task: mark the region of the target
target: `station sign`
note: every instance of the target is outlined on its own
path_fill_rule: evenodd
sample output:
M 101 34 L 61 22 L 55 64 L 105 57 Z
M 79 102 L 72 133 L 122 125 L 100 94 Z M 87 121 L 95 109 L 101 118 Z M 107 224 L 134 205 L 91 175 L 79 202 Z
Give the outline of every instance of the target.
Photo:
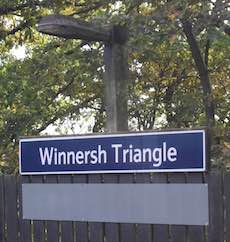
M 181 131 L 153 132 L 147 132 L 120 134 L 76 136 L 21 138 L 19 142 L 19 164 L 21 175 L 46 174 L 79 174 L 102 173 L 125 173 L 148 172 L 204 172 L 206 168 L 205 130 L 195 130 Z

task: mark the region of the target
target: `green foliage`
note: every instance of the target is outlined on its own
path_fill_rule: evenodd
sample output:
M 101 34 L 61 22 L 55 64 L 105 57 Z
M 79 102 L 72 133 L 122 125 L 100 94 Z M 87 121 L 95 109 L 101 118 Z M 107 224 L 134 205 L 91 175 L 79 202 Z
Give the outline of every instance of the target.
M 229 108 L 230 100 L 230 51 L 229 20 L 227 1 L 222 0 L 214 1 L 209 0 L 201 1 L 158 1 L 150 3 L 150 1 L 106 1 L 84 0 L 80 1 L 40 0 L 9 1 L 0 0 L 0 131 L 0 172 L 17 172 L 17 160 L 18 140 L 19 136 L 39 135 L 51 125 L 63 124 L 67 119 L 74 122 L 82 117 L 86 120 L 93 116 L 95 121 L 89 131 L 102 132 L 105 124 L 103 72 L 104 68 L 103 57 L 103 43 L 89 43 L 78 40 L 68 40 L 45 36 L 37 32 L 36 25 L 41 16 L 55 13 L 73 16 L 78 19 L 83 19 L 109 28 L 113 23 L 127 26 L 129 30 L 129 40 L 127 44 L 129 59 L 130 72 L 128 100 L 130 129 L 137 130 L 160 128 L 186 128 L 206 126 L 206 118 L 204 98 L 205 94 L 201 84 L 201 77 L 188 40 L 185 36 L 183 25 L 184 21 L 191 23 L 194 37 L 201 57 L 201 61 L 207 69 L 215 111 L 215 127 L 220 130 L 229 130 L 230 116 Z M 228 148 L 229 150 L 229 131 L 226 135 L 216 134 L 214 139 L 213 158 L 216 165 L 229 163 Z M 22 45 L 26 46 L 27 54 L 24 59 L 19 60 L 10 54 L 13 47 Z

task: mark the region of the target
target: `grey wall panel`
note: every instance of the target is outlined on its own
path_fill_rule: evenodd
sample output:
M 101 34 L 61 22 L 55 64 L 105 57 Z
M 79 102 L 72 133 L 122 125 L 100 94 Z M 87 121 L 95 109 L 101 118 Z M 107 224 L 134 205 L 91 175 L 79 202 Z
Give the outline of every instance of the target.
M 195 225 L 204 225 L 208 224 L 208 188 L 207 184 L 22 184 L 23 208 L 23 219 L 50 220 L 60 220 L 109 222 L 124 223 L 174 224 Z

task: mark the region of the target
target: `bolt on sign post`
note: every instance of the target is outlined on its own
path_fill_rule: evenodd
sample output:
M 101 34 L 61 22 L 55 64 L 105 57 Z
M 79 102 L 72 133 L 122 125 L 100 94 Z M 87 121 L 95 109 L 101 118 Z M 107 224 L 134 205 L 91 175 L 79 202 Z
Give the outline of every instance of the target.
M 75 18 L 69 16 L 55 15 L 50 15 L 42 18 L 38 25 L 38 31 L 47 34 L 70 39 L 80 39 L 88 41 L 102 41 L 105 45 L 104 57 L 105 63 L 105 101 L 107 117 L 106 128 L 107 132 L 124 131 L 128 130 L 127 101 L 127 90 L 128 68 L 125 44 L 126 44 L 128 38 L 127 35 L 127 28 L 120 26 L 113 26 L 109 28 L 100 26 L 83 21 L 76 20 Z

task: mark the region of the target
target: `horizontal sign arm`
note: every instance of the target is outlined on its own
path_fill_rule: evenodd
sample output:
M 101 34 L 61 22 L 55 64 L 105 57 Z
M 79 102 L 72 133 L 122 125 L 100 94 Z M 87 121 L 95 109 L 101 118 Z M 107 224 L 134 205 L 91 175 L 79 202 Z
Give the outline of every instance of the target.
M 69 39 L 80 39 L 88 41 L 104 41 L 109 42 L 111 38 L 111 31 L 106 29 L 94 24 L 89 23 L 85 21 L 80 21 L 70 16 L 56 15 L 51 15 L 47 16 L 43 16 L 38 25 L 38 30 L 39 32 Z

